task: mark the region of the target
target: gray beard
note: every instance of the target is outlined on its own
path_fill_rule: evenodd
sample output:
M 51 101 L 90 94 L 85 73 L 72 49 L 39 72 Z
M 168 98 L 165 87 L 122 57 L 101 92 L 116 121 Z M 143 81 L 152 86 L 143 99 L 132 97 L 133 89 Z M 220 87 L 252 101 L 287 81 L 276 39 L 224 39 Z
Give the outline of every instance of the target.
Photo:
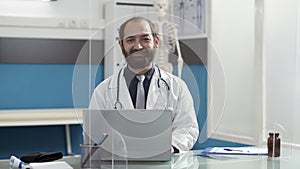
M 148 67 L 152 64 L 156 51 L 155 49 L 143 49 L 139 51 L 133 51 L 129 53 L 124 52 L 127 64 L 132 68 L 135 69 L 142 69 L 146 67 Z M 137 56 L 134 56 L 131 54 L 135 52 L 143 52 L 141 53 L 145 56 L 142 57 L 141 55 L 138 59 Z

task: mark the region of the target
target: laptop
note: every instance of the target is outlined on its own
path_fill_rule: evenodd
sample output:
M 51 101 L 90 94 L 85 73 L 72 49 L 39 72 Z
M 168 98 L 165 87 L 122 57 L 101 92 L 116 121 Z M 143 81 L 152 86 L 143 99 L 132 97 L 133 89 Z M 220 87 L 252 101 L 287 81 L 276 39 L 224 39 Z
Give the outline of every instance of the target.
M 83 110 L 83 126 L 84 144 L 92 144 L 97 143 L 102 134 L 105 133 L 109 135 L 101 145 L 101 160 L 112 160 L 121 161 L 125 160 L 130 161 L 171 161 L 171 148 L 172 126 L 172 112 L 169 110 L 143 110 L 133 109 L 131 110 Z

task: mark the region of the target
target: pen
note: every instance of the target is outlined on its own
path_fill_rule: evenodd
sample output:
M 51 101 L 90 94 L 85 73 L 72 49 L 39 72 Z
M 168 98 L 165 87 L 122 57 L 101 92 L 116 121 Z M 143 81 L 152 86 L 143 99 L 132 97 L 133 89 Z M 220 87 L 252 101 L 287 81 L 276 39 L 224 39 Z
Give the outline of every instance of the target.
M 97 143 L 94 144 L 94 146 L 101 145 L 108 136 L 108 134 L 107 133 L 103 133 L 100 137 Z
M 98 147 L 95 147 L 100 145 L 105 141 L 105 140 L 108 136 L 108 135 L 107 133 L 103 133 L 100 137 L 98 141 L 98 142 L 93 145 L 94 147 L 92 147 L 91 152 L 87 154 L 87 156 L 84 161 L 83 161 L 81 166 L 83 167 L 85 164 L 91 157 L 95 152 L 96 151 Z
M 229 151 L 233 151 L 244 152 L 241 150 L 233 149 L 225 148 L 222 150 Z

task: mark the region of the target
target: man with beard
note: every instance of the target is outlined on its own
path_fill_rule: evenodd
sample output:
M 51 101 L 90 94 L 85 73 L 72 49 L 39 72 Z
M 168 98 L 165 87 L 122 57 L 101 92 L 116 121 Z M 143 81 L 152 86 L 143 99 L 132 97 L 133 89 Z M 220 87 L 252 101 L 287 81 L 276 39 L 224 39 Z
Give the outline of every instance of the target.
M 159 37 L 156 31 L 154 24 L 150 21 L 142 17 L 133 17 L 122 24 L 119 31 L 119 44 L 126 59 L 127 65 L 97 86 L 92 96 L 89 108 L 101 110 L 106 109 L 112 109 L 116 108 L 121 109 L 168 109 L 172 110 L 172 152 L 177 152 L 190 150 L 196 142 L 199 134 L 197 120 L 192 97 L 184 81 L 177 77 L 158 68 L 153 62 L 154 56 L 159 43 Z M 142 88 L 143 98 L 137 93 L 142 91 L 138 87 L 141 74 L 143 77 Z

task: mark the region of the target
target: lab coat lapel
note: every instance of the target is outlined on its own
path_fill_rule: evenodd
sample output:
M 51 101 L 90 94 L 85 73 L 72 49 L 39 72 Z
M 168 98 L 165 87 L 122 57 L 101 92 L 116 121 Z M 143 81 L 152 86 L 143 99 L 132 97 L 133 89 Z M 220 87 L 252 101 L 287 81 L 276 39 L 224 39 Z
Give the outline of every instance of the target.
M 121 80 L 120 83 L 120 101 L 123 105 L 123 109 L 134 109 L 134 108 L 130 94 L 127 86 L 126 83 L 124 76 L 122 76 L 120 80 Z
M 124 74 L 124 69 L 120 70 L 122 71 L 120 75 L 119 94 L 119 99 L 122 105 L 122 109 L 134 109 L 130 94 L 123 74 Z M 113 77 L 112 82 L 110 86 L 110 87 L 113 91 L 114 95 L 115 93 L 115 99 L 117 95 L 117 91 L 118 87 L 117 84 L 119 79 L 118 78 L 118 74 L 115 74 Z M 113 100 L 114 103 L 117 100 Z

